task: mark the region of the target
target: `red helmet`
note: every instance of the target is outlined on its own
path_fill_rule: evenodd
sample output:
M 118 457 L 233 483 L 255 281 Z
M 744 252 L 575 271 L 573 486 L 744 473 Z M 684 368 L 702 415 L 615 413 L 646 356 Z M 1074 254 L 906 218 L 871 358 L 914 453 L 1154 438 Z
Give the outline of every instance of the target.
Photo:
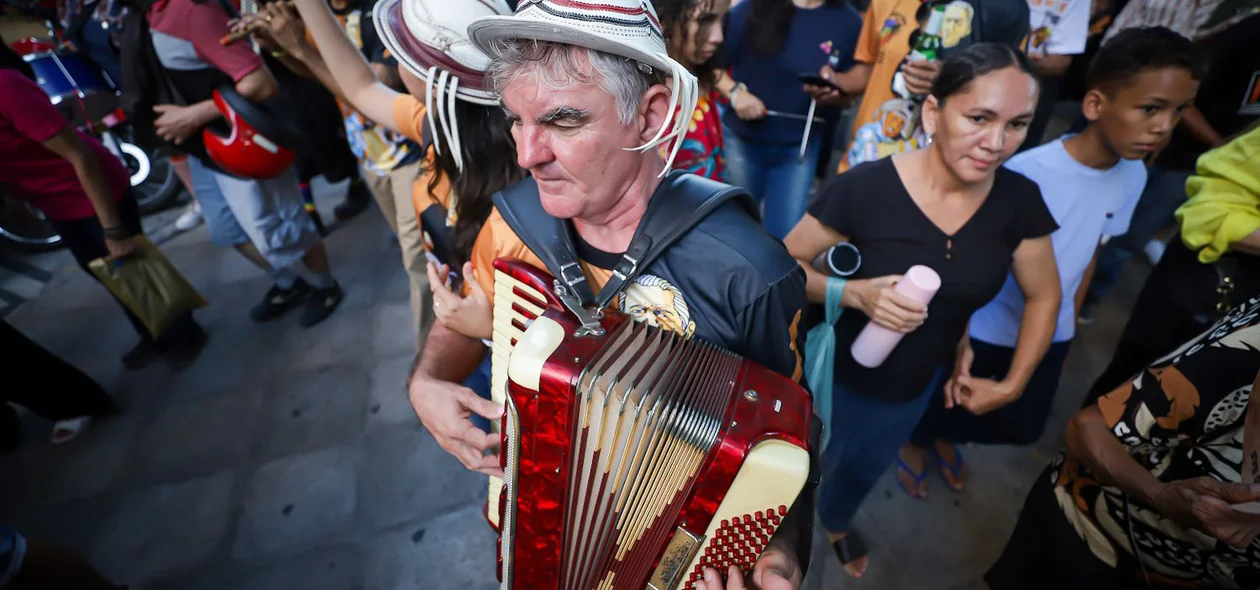
M 231 129 L 229 134 L 225 136 L 208 127 L 203 130 L 203 140 L 208 156 L 226 172 L 241 177 L 262 179 L 276 177 L 287 171 L 297 157 L 294 149 L 300 142 L 300 138 L 294 130 L 261 106 L 252 103 L 229 86 L 222 86 L 213 93 L 214 103 L 227 121 Z

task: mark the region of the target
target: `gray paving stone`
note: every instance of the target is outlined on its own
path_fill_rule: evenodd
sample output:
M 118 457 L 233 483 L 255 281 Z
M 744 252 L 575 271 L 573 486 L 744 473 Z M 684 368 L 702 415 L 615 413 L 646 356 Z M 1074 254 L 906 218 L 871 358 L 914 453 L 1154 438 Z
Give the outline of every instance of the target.
M 191 574 L 169 578 L 145 586 L 145 590 L 361 590 L 363 586 L 363 553 L 356 545 L 349 544 L 315 551 L 293 558 L 279 560 L 261 567 L 207 568 Z
M 368 371 L 360 366 L 345 364 L 323 366 L 315 370 L 294 370 L 274 376 L 264 419 L 264 435 L 260 443 L 262 452 L 270 456 L 328 446 L 351 439 L 363 431 L 370 380 Z
M 367 424 L 369 429 L 384 425 L 405 424 L 419 424 L 419 420 L 411 406 L 406 391 L 406 382 L 414 357 L 411 353 L 380 361 L 373 368 L 371 375 L 370 396 L 367 418 Z
M 357 503 L 355 485 L 358 454 L 349 448 L 341 447 L 286 457 L 264 465 L 254 474 L 248 486 L 243 509 L 232 548 L 232 557 L 241 562 L 256 563 L 271 557 L 293 553 L 332 541 L 349 532 Z
M 102 531 L 116 510 L 118 499 L 107 494 L 81 500 L 77 500 L 50 506 L 34 508 L 28 506 L 16 511 L 14 505 L 0 505 L 0 521 L 10 525 L 28 538 L 87 555 L 94 549 Z
M 105 490 L 118 479 L 136 434 L 138 419 L 134 416 L 122 415 L 93 425 L 71 444 L 53 446 L 47 442 L 48 430 L 41 430 L 40 440 L 31 440 L 23 453 L 30 453 L 25 482 L 25 502 L 29 505 L 53 505 L 72 500 L 90 497 Z
M 484 475 L 467 470 L 453 457 L 440 448 L 432 437 L 417 424 L 413 426 L 401 426 L 375 431 L 368 439 L 360 468 L 359 502 L 359 521 L 364 529 L 372 531 L 402 522 L 431 518 L 461 507 L 473 505 L 480 509 L 486 495 L 487 479 Z
M 496 535 L 486 522 L 478 508 L 470 507 L 430 521 L 406 525 L 366 543 L 366 590 L 460 589 L 489 590 L 499 587 L 494 574 Z
M 263 398 L 262 389 L 256 388 L 236 388 L 227 393 L 183 404 L 170 405 L 157 414 L 141 436 L 134 455 L 133 479 L 140 482 L 167 481 L 207 474 L 239 464 L 246 459 L 259 432 L 256 426 L 260 420 L 259 411 Z
M 247 280 L 256 279 L 266 275 L 263 271 L 239 254 L 220 257 L 217 281 L 221 283 L 229 283 Z
M 359 363 L 369 368 L 373 363 L 371 328 L 374 315 L 368 307 L 358 308 L 348 307 L 343 303 L 331 316 L 316 326 L 307 328 L 294 324 L 284 330 L 279 350 L 268 355 L 274 362 L 283 366 L 304 369 L 313 369 L 336 363 Z
M 375 311 L 375 320 L 373 334 L 373 352 L 376 358 L 384 358 L 415 351 L 415 339 L 412 328 L 414 324 L 411 315 L 410 304 L 406 303 L 385 303 L 378 305 Z
M 141 583 L 157 576 L 193 566 L 213 553 L 225 535 L 231 508 L 231 493 L 235 477 L 231 471 L 224 471 L 213 476 L 145 489 L 124 498 L 92 555 L 94 564 L 112 579 Z

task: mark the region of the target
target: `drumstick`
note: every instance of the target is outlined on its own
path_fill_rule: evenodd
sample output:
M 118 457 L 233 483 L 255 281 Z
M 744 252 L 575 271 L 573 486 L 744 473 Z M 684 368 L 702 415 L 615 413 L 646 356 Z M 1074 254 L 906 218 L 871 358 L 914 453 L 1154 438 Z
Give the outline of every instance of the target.
M 250 36 L 251 32 L 247 29 L 243 29 L 239 31 L 231 33 L 221 38 L 219 42 L 223 46 L 228 46 L 246 38 Z M 286 0 L 279 3 L 285 5 L 291 5 L 293 3 Z M 250 14 L 254 14 L 252 11 Z
M 221 38 L 219 42 L 223 46 L 228 46 L 237 42 L 250 36 L 251 32 L 247 29 L 243 29 L 232 33 Z

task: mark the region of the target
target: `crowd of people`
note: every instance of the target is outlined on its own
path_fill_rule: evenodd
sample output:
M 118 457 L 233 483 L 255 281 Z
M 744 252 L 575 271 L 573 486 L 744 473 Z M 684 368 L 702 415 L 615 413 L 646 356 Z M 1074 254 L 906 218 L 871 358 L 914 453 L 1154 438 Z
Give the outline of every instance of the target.
M 301 325 L 313 326 L 333 314 L 343 294 L 329 267 L 322 220 L 309 206 L 312 177 L 351 181 L 337 218 L 349 219 L 374 199 L 399 243 L 410 284 L 416 361 L 405 387 L 426 430 L 467 468 L 501 477 L 492 365 L 494 259 L 511 258 L 539 266 L 570 252 L 575 314 L 592 305 L 726 348 L 810 388 L 828 434 L 817 454 L 818 491 L 802 495 L 751 573 L 707 571 L 700 588 L 798 588 L 808 566 L 814 516 L 848 576 L 863 577 L 871 552 L 851 520 L 889 465 L 909 498 L 925 498 L 933 471 L 955 492 L 969 484 L 961 444 L 1030 445 L 1043 438 L 1073 341 L 1128 261 L 1144 255 L 1154 264 L 1107 368 L 1087 393 L 1068 427 L 1064 450 L 1036 479 L 1003 554 L 984 577 L 990 588 L 1260 588 L 1260 516 L 1236 506 L 1260 500 L 1260 485 L 1244 479 L 1243 444 L 1260 438 L 1243 427 L 1260 364 L 1260 55 L 1247 49 L 1260 24 L 1260 2 L 1209 0 L 869 0 L 604 0 L 276 0 L 242 7 L 227 0 L 146 0 L 125 6 L 68 0 L 65 31 L 76 47 L 117 73 L 137 120 L 188 167 L 186 184 L 216 246 L 234 248 L 275 282 L 249 316 L 262 323 L 302 306 Z M 0 47 L 0 182 L 46 213 L 82 267 L 100 257 L 126 258 L 143 230 L 118 159 L 50 106 L 20 56 Z M 207 154 L 201 131 L 223 124 L 212 94 L 224 85 L 290 122 L 306 139 L 292 168 L 265 180 L 236 175 Z M 4 349 L 65 379 L 38 391 L 0 394 L 54 421 L 59 443 L 118 407 L 91 379 L 3 324 Z M 746 192 L 703 215 L 657 257 L 642 261 L 641 229 L 655 223 L 652 205 L 690 191 L 721 191 L 724 182 Z M 165 358 L 177 370 L 195 361 L 208 336 L 189 313 L 157 338 L 124 307 L 141 340 L 121 361 L 131 369 Z M 873 324 L 903 335 L 886 360 L 871 367 L 850 352 L 861 331 Z M 896 288 L 916 264 L 934 270 L 941 285 L 928 303 Z M 843 274 L 816 262 L 844 242 L 860 253 L 860 265 Z M 1069 133 L 1045 136 L 1056 103 L 1080 103 Z M 0 405 L 0 449 L 17 447 L 16 413 Z M 0 528 L 0 588 L 7 588 L 5 549 L 23 546 L 20 535 Z M 807 346 L 805 334 L 820 325 L 834 346 Z M 804 366 L 830 364 L 827 382 L 807 380 Z

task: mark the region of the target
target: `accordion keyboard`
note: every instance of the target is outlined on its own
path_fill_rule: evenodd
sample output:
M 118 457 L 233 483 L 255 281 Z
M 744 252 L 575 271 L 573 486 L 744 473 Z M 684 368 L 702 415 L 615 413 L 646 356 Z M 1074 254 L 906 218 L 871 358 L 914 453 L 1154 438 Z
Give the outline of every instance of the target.
M 544 312 L 546 298 L 537 289 L 518 280 L 503 271 L 495 270 L 495 293 L 492 305 L 494 319 L 492 337 L 491 399 L 496 403 L 506 404 L 506 391 L 508 359 L 512 349 L 532 322 Z M 494 527 L 499 528 L 499 506 L 504 482 L 498 477 L 490 477 L 486 517 Z

